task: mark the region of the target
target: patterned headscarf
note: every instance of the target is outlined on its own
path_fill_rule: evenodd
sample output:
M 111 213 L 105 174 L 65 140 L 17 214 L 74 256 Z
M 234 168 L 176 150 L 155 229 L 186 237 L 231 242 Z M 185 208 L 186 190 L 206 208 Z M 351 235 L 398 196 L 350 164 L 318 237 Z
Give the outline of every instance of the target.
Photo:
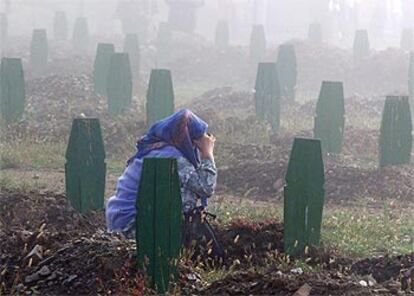
M 183 109 L 162 120 L 155 123 L 141 139 L 139 139 L 136 145 L 138 151 L 135 156 L 128 161 L 129 164 L 134 158 L 142 158 L 153 150 L 159 149 L 169 145 L 175 146 L 183 155 L 190 162 L 197 168 L 200 163 L 199 150 L 194 146 L 192 141 L 201 138 L 208 128 L 208 124 L 202 120 L 191 111 L 187 109 Z

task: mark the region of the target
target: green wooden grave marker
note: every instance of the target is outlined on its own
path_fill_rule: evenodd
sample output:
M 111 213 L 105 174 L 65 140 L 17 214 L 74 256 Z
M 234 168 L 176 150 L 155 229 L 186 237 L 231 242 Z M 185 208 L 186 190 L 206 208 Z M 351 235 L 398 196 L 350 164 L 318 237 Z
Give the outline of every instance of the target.
M 57 11 L 55 14 L 53 28 L 54 26 L 54 39 L 58 41 L 65 40 L 69 39 L 68 38 L 68 23 L 66 13 L 63 11 Z
M 107 83 L 109 70 L 112 56 L 115 52 L 115 48 L 113 44 L 99 43 L 97 47 L 96 57 L 94 63 L 94 73 L 93 71 L 94 79 L 94 90 L 96 94 L 106 95 L 107 87 Z
M 6 49 L 6 48 L 8 36 L 8 21 L 7 14 L 3 13 L 0 13 L 0 54 L 1 56 Z
M 95 118 L 77 118 L 73 120 L 72 127 L 66 153 L 65 175 L 66 185 L 66 194 L 71 206 L 81 213 L 97 210 L 102 210 L 104 206 L 105 178 L 106 174 L 105 153 L 99 120 Z
M 408 86 L 410 99 L 410 105 L 412 113 L 412 118 L 414 118 L 414 53 L 410 53 L 409 64 L 408 82 Z
M 282 96 L 286 98 L 291 101 L 295 100 L 296 87 L 297 83 L 297 62 L 295 50 L 294 46 L 291 44 L 284 44 L 279 47 L 277 66 L 281 91 Z
M 341 152 L 345 122 L 344 94 L 342 82 L 323 81 L 320 92 L 316 108 L 316 113 L 314 129 L 314 137 L 320 139 L 322 143 L 322 148 L 324 152 L 335 153 L 339 153 Z
M 170 115 L 174 112 L 174 93 L 172 80 L 170 71 L 163 69 L 155 69 L 151 71 L 149 84 L 147 92 L 147 101 L 146 105 L 147 115 L 147 126 L 150 126 L 156 122 Z
M 255 94 L 256 114 L 259 119 L 270 123 L 274 131 L 278 131 L 280 124 L 280 89 L 276 63 L 259 63 L 258 68 L 256 80 L 255 90 Z
M 159 293 L 165 293 L 168 289 L 170 281 L 177 279 L 177 261 L 181 247 L 182 204 L 181 199 L 180 184 L 177 169 L 177 164 L 175 159 L 161 158 L 146 158 L 144 161 L 142 174 L 137 201 L 136 231 L 137 235 L 137 253 L 139 267 L 145 269 L 149 279 L 150 286 L 157 289 Z
M 401 36 L 401 40 L 400 45 L 401 49 L 408 51 L 412 51 L 414 48 L 414 38 L 413 29 L 404 29 L 402 32 Z
M 75 22 L 73 33 L 73 43 L 75 50 L 80 51 L 85 51 L 88 49 L 90 40 L 88 22 L 86 18 L 84 17 L 78 17 Z
M 114 53 L 111 58 L 110 66 L 107 81 L 108 111 L 110 115 L 114 116 L 120 113 L 130 105 L 132 101 L 132 87 L 133 89 L 132 76 L 129 58 L 127 53 Z
M 0 112 L 2 120 L 8 123 L 17 121 L 21 119 L 24 112 L 26 99 L 25 92 L 25 84 L 23 68 L 21 59 L 13 58 L 2 58 L 0 68 Z
M 320 23 L 313 23 L 309 25 L 308 34 L 308 39 L 313 43 L 317 44 L 321 44 L 323 41 L 323 36 L 322 27 Z
M 173 43 L 172 32 L 167 23 L 163 22 L 161 22 L 159 26 L 158 32 L 155 44 L 156 46 L 156 63 L 159 68 L 164 67 L 168 67 L 170 62 L 171 62 L 171 48 Z
M 31 63 L 33 67 L 36 71 L 38 70 L 42 70 L 46 68 L 48 61 L 48 44 L 47 33 L 45 29 L 35 29 L 32 34 L 31 49 Z
M 409 164 L 410 162 L 413 138 L 412 132 L 413 128 L 412 124 L 412 120 L 409 103 L 409 98 L 406 96 L 387 96 L 384 107 L 381 125 L 379 144 L 379 160 L 380 166 Z
M 137 34 L 127 34 L 124 41 L 124 53 L 128 53 L 129 57 L 132 74 L 134 83 L 135 85 L 138 81 L 140 72 L 140 46 L 138 36 Z
M 286 185 L 284 191 L 284 251 L 291 256 L 301 255 L 307 246 L 318 246 L 320 241 L 321 226 L 324 201 L 324 168 L 320 140 L 312 139 L 295 138 L 289 162 L 286 178 Z
M 355 33 L 353 48 L 354 61 L 356 62 L 360 62 L 362 60 L 366 58 L 370 55 L 370 45 L 369 41 L 368 32 L 367 30 L 357 30 Z
M 229 38 L 230 40 L 229 31 L 229 25 L 227 21 L 222 20 L 217 23 L 215 34 L 215 46 L 220 49 L 225 49 L 229 47 Z
M 261 62 L 265 59 L 266 53 L 266 41 L 265 30 L 263 25 L 254 25 L 252 29 L 250 41 L 250 59 L 253 63 L 257 63 Z

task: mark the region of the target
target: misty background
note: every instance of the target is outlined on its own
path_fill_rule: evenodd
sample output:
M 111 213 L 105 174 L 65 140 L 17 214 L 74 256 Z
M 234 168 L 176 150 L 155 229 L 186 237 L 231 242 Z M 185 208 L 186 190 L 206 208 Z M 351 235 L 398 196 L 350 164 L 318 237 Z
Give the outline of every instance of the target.
M 229 0 L 181 0 L 187 8 L 196 5 L 197 20 L 194 32 L 209 40 L 213 38 L 216 24 L 218 20 L 228 20 L 230 27 L 232 44 L 248 44 L 250 31 L 253 24 L 261 24 L 265 25 L 268 42 L 277 44 L 291 39 L 302 38 L 306 36 L 309 24 L 317 22 L 322 24 L 325 40 L 331 44 L 343 47 L 351 47 L 355 29 L 369 29 L 373 48 L 381 48 L 398 45 L 401 32 L 404 28 L 414 27 L 414 1 L 410 0 Z M 30 35 L 33 28 L 45 28 L 52 31 L 53 17 L 56 11 L 66 11 L 70 28 L 77 16 L 87 16 L 91 33 L 100 36 L 112 36 L 121 34 L 126 31 L 134 31 L 134 27 L 149 37 L 154 35 L 160 22 L 168 20 L 169 7 L 166 0 L 14 0 L 2 0 L 0 11 L 8 13 L 9 31 L 9 36 Z M 144 36 L 140 36 L 143 41 L 149 41 Z M 129 21 L 128 29 L 123 28 Z

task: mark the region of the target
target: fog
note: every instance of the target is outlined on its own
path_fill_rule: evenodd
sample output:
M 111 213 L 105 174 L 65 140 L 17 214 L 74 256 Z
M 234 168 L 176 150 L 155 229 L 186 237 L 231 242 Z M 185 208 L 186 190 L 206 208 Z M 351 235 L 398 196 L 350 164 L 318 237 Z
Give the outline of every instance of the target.
M 151 36 L 156 30 L 159 23 L 168 20 L 170 11 L 170 22 L 189 20 L 191 26 L 191 18 L 194 18 L 195 27 L 184 28 L 211 40 L 218 20 L 226 20 L 230 23 L 231 39 L 232 44 L 244 44 L 248 42 L 252 24 L 265 24 L 268 41 L 275 43 L 280 43 L 290 39 L 303 38 L 307 33 L 309 23 L 321 23 L 326 42 L 344 47 L 350 47 L 355 29 L 368 29 L 373 38 L 372 47 L 381 48 L 398 45 L 401 29 L 414 26 L 414 2 L 410 0 L 303 0 L 235 0 L 175 1 L 153 0 L 32 0 L 2 0 L 0 11 L 8 13 L 9 29 L 9 35 L 30 35 L 33 28 L 46 28 L 51 30 L 55 11 L 66 11 L 70 22 L 77 16 L 86 16 L 90 23 L 90 29 L 93 34 L 104 36 L 109 36 L 131 31 L 140 26 L 141 34 Z

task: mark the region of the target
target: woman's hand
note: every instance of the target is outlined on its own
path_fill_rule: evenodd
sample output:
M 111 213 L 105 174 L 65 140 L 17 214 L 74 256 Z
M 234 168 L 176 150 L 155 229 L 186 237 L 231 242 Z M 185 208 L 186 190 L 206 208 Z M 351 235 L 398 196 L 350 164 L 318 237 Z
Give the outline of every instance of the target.
M 216 139 L 213 135 L 206 133 L 199 139 L 195 140 L 194 141 L 195 145 L 197 146 L 200 151 L 202 159 L 209 159 L 214 160 L 214 147 Z

